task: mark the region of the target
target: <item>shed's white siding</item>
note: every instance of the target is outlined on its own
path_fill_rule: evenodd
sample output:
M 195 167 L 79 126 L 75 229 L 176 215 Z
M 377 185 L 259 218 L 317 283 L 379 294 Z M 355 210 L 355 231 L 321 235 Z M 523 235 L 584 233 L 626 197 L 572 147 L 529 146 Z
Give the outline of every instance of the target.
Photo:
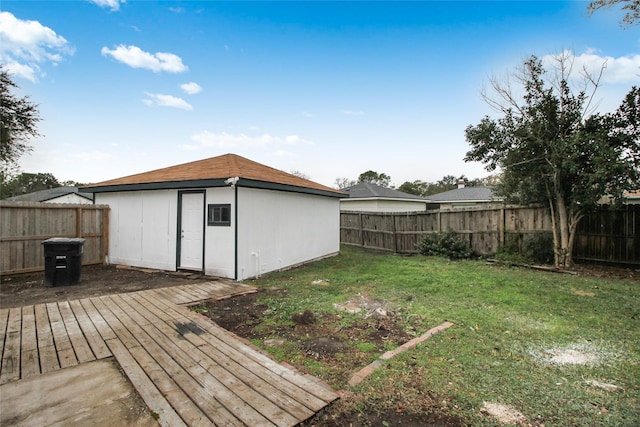
M 153 191 L 142 191 L 103 193 L 95 193 L 96 204 L 106 204 L 110 206 L 109 237 L 109 263 L 168 270 L 175 270 L 176 266 L 177 206 L 177 190 L 155 190 Z
M 205 233 L 205 274 L 218 277 L 235 278 L 235 230 L 236 226 L 235 213 L 235 189 L 230 187 L 224 187 L 222 188 L 209 188 L 206 192 L 206 204 L 231 204 L 231 222 L 230 226 L 206 226 Z
M 339 199 L 333 198 L 278 191 L 259 190 L 247 188 L 238 188 L 238 279 L 240 280 L 299 264 L 304 262 L 338 253 L 340 244 L 339 229 Z
M 93 204 L 93 201 L 84 197 L 80 196 L 76 194 L 68 194 L 48 200 L 43 203 L 54 203 L 75 204 Z
M 205 204 L 231 204 L 231 226 L 208 226 L 206 206 L 203 213 L 204 229 L 204 271 L 208 275 L 241 280 L 338 253 L 340 245 L 339 226 L 339 199 L 335 198 L 271 190 L 244 188 L 221 187 L 205 189 Z M 177 264 L 178 213 L 179 190 L 150 190 L 142 191 L 95 193 L 96 203 L 110 205 L 109 242 L 109 263 L 175 271 Z M 236 243 L 237 247 L 237 277 L 236 272 Z

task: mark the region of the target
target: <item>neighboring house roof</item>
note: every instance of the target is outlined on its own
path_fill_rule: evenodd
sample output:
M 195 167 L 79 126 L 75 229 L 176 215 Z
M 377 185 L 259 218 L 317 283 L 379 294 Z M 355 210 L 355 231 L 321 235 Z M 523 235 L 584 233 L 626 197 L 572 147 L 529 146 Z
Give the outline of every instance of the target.
M 625 198 L 631 200 L 640 200 L 640 189 L 636 190 L 633 190 L 625 192 L 624 195 Z
M 492 187 L 479 186 L 477 187 L 469 187 L 459 188 L 433 195 L 427 197 L 430 202 L 439 203 L 486 202 L 499 202 L 503 200 L 503 197 L 494 196 Z
M 93 193 L 78 193 L 78 187 L 67 186 L 65 187 L 59 187 L 43 190 L 21 195 L 8 198 L 6 200 L 10 201 L 33 202 L 44 202 L 61 197 L 71 194 L 75 194 L 78 196 L 89 200 L 93 200 Z
M 348 193 L 348 198 L 352 199 L 356 198 L 360 199 L 371 198 L 379 198 L 399 200 L 411 200 L 426 201 L 425 199 L 419 196 L 402 192 L 389 188 L 370 183 L 360 183 L 342 190 Z
M 628 204 L 640 204 L 640 189 L 636 189 L 638 190 L 633 190 L 625 191 L 622 196 L 623 198 L 623 203 Z M 609 195 L 604 195 L 606 196 L 601 197 L 598 203 L 601 204 L 611 204 L 613 201 L 613 197 Z
M 267 166 L 234 154 L 226 154 L 220 156 L 150 171 L 98 183 L 82 188 L 81 191 L 90 191 L 99 192 L 156 189 L 172 189 L 206 187 L 220 187 L 235 184 L 229 179 L 238 177 L 239 181 L 235 185 L 242 187 L 246 187 L 276 189 L 340 197 L 344 197 L 344 193 L 340 191 Z

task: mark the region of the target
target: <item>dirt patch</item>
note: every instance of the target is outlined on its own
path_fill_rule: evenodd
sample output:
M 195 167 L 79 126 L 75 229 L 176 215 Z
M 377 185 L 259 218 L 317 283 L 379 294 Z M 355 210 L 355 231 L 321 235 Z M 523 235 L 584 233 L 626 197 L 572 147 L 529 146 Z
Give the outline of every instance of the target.
M 2 276 L 0 283 L 0 308 L 16 307 L 41 303 L 69 300 L 117 293 L 121 293 L 172 286 L 176 286 L 201 282 L 211 281 L 213 279 L 196 274 L 181 272 L 167 272 L 156 270 L 124 268 L 102 265 L 91 265 L 82 267 L 80 280 L 78 284 L 70 286 L 50 287 L 44 287 L 44 272 Z
M 610 349 L 603 345 L 599 346 L 591 342 L 579 342 L 568 345 L 542 349 L 538 349 L 530 351 L 531 357 L 539 363 L 546 365 L 586 365 L 595 366 L 615 359 L 619 356 Z
M 262 296 L 280 297 L 284 291 L 275 289 L 231 298 L 217 302 L 204 303 L 194 309 L 205 315 L 222 327 L 244 338 L 260 340 L 267 345 L 284 343 L 293 344 L 296 350 L 310 357 L 336 366 L 334 381 L 346 383 L 352 373 L 371 362 L 368 355 L 358 349 L 357 343 L 366 343 L 368 349 L 373 347 L 381 353 L 391 348 L 397 347 L 414 338 L 405 332 L 396 316 L 390 312 L 385 316 L 363 317 L 346 327 L 341 324 L 341 316 L 337 314 L 316 314 L 309 310 L 291 314 L 291 325 L 278 327 L 263 323 L 267 306 L 255 302 Z
M 586 276 L 610 279 L 627 279 L 636 281 L 640 281 L 640 265 L 634 265 L 626 267 L 625 266 L 601 264 L 595 263 L 578 263 L 571 269 L 581 275 Z
M 497 403 L 487 402 L 483 402 L 481 412 L 496 418 L 501 425 L 523 425 L 526 421 L 526 417 L 521 413 L 515 409 L 509 406 Z
M 314 359 L 323 365 L 323 380 L 333 384 L 346 384 L 353 374 L 373 361 L 371 357 L 372 350 L 376 358 L 386 351 L 400 346 L 415 337 L 406 333 L 400 320 L 387 306 L 384 302 L 360 296 L 337 307 L 339 313 L 340 307 L 347 308 L 344 314 L 318 313 L 308 310 L 292 314 L 286 326 L 276 326 L 264 320 L 270 308 L 258 302 L 260 297 L 285 297 L 286 292 L 277 288 L 200 305 L 193 309 L 208 317 L 224 328 L 242 337 L 261 341 L 272 353 L 286 351 L 290 363 L 302 372 L 307 373 L 303 365 L 294 361 Z M 363 397 L 344 392 L 342 398 L 300 425 L 303 426 L 339 427 L 344 426 L 360 427 L 369 426 L 461 426 L 466 425 L 461 419 L 449 413 L 441 404 L 444 399 L 422 390 L 409 400 L 394 388 L 394 384 L 389 384 L 388 397 L 384 402 L 370 401 Z M 416 384 L 408 384 L 412 379 L 404 379 L 406 387 L 422 388 L 422 373 L 418 372 L 412 376 Z M 341 315 L 354 315 L 358 315 L 345 326 Z
M 579 290 L 581 289 L 572 288 L 571 291 L 572 294 L 579 296 L 594 297 L 595 295 L 595 293 L 594 292 Z
M 427 408 L 419 413 L 405 411 L 402 404 L 398 404 L 392 407 L 385 407 L 384 402 L 372 402 L 367 404 L 359 410 L 353 410 L 348 402 L 344 398 L 327 407 L 308 420 L 300 424 L 300 427 L 351 427 L 388 426 L 393 427 L 397 426 L 410 427 L 462 427 L 468 425 L 457 417 L 449 415 L 442 411 Z
M 389 309 L 388 304 L 384 301 L 377 299 L 370 298 L 369 296 L 363 295 L 358 295 L 358 297 L 340 304 L 334 304 L 334 308 L 339 311 L 343 311 L 351 314 L 362 313 L 365 318 L 374 316 L 379 317 L 387 317 Z

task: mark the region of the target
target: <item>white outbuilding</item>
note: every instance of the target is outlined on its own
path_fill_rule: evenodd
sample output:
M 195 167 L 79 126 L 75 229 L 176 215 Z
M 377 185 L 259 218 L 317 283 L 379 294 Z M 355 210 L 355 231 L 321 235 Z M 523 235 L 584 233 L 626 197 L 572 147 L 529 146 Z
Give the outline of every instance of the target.
M 343 192 L 264 165 L 233 154 L 220 156 L 93 184 L 80 190 L 94 193 L 95 204 L 110 205 L 108 263 L 174 271 L 179 270 L 201 271 L 208 275 L 241 280 L 338 254 L 340 242 L 340 198 L 346 196 Z

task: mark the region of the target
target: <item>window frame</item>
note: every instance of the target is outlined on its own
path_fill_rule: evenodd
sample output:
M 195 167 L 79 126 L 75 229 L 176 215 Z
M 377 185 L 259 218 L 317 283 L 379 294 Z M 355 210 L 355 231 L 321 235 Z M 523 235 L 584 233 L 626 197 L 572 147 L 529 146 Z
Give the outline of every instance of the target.
M 231 226 L 231 204 L 207 204 L 207 226 Z M 215 213 L 216 209 L 220 209 L 220 217 L 223 218 L 225 208 L 227 211 L 227 220 L 223 220 L 215 221 Z

